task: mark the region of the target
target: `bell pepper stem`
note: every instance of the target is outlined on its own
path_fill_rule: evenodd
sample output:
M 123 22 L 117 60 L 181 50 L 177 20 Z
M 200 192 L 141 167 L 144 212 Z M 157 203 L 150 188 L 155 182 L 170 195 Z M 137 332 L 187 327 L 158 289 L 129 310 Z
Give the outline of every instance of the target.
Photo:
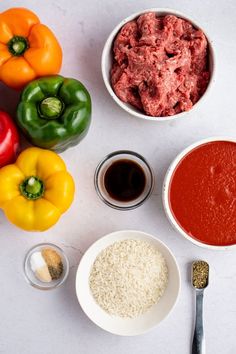
M 42 197 L 44 190 L 44 185 L 42 181 L 38 178 L 34 176 L 31 176 L 23 181 L 20 186 L 20 190 L 22 195 L 28 199 L 33 200 L 37 199 L 41 197 Z
M 18 36 L 14 36 L 8 43 L 8 48 L 11 54 L 15 56 L 19 56 L 23 55 L 25 51 L 29 48 L 29 44 L 27 39 L 24 37 Z
M 40 104 L 39 109 L 42 117 L 46 119 L 54 119 L 58 118 L 61 114 L 63 109 L 64 108 L 63 103 L 59 98 L 55 97 L 46 97 Z
M 40 192 L 41 188 L 41 184 L 37 179 L 36 181 L 35 177 L 31 177 L 28 181 L 27 185 L 26 186 L 26 190 L 29 194 L 30 193 L 36 194 Z

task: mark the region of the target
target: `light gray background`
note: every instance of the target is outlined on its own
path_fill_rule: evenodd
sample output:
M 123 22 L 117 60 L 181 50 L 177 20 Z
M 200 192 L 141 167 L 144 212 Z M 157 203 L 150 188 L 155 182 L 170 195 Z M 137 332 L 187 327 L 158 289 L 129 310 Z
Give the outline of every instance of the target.
M 93 103 L 93 122 L 88 136 L 80 145 L 62 154 L 76 182 L 76 198 L 71 208 L 49 232 L 35 234 L 23 232 L 8 223 L 1 212 L 0 217 L 0 353 L 9 354 L 154 354 L 188 354 L 190 350 L 193 316 L 193 294 L 189 281 L 189 266 L 193 259 L 203 258 L 209 262 L 211 271 L 210 285 L 205 297 L 205 323 L 207 354 L 236 354 L 235 334 L 236 324 L 236 278 L 235 251 L 217 252 L 201 249 L 184 239 L 173 230 L 164 214 L 161 199 L 161 190 L 165 171 L 177 153 L 190 144 L 205 137 L 216 135 L 231 135 L 236 137 L 236 118 L 235 114 L 236 90 L 236 1 L 190 0 L 167 1 L 121 0 L 86 1 L 78 0 L 37 1 L 27 0 L 17 1 L 1 0 L 0 11 L 15 6 L 25 6 L 35 11 L 44 23 L 54 30 L 63 48 L 64 56 L 62 74 L 80 79 L 91 92 Z M 195 111 L 181 121 L 156 123 L 138 120 L 125 113 L 112 101 L 103 84 L 100 67 L 100 57 L 105 40 L 115 25 L 133 12 L 156 6 L 174 8 L 192 16 L 205 28 L 213 41 L 217 57 L 217 72 L 216 83 L 208 99 Z M 95 326 L 82 311 L 75 296 L 75 276 L 77 266 L 84 251 L 97 239 L 110 232 L 128 228 L 146 231 L 158 237 L 170 247 L 176 256 L 181 270 L 182 286 L 179 301 L 170 316 L 156 328 L 147 334 L 139 337 L 127 338 L 118 337 L 107 333 Z M 93 185 L 93 175 L 97 163 L 109 152 L 124 148 L 134 150 L 144 155 L 152 165 L 156 176 L 156 187 L 150 200 L 137 210 L 126 212 L 119 212 L 104 205 L 97 197 Z M 50 292 L 43 292 L 30 287 L 24 280 L 22 269 L 23 258 L 27 250 L 35 244 L 44 241 L 55 242 L 67 252 L 71 265 L 69 278 L 63 287 Z M 0 106 L 14 113 L 18 94 L 0 86 Z

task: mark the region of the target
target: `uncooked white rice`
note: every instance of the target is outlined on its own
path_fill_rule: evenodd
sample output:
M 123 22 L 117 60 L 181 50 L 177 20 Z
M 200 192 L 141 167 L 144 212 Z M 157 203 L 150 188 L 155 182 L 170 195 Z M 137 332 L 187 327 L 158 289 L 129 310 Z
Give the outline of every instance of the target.
M 163 256 L 154 245 L 142 240 L 126 239 L 128 240 L 119 241 L 106 248 L 99 254 L 94 263 L 91 271 L 89 281 L 92 294 L 98 304 L 107 312 L 112 315 L 123 317 L 128 317 L 132 318 L 144 313 L 152 306 L 157 303 L 163 294 L 166 288 L 168 280 L 168 271 L 166 262 Z

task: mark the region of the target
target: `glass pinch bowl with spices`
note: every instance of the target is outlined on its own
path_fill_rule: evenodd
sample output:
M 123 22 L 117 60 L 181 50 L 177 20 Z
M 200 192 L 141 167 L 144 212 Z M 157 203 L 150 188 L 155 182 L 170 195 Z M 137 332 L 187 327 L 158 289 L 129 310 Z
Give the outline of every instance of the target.
M 38 289 L 43 290 L 49 290 L 58 287 L 63 284 L 68 276 L 69 272 L 69 262 L 67 256 L 63 250 L 59 247 L 54 244 L 50 243 L 43 243 L 35 246 L 30 249 L 27 253 L 24 260 L 24 274 L 26 279 L 29 284 Z

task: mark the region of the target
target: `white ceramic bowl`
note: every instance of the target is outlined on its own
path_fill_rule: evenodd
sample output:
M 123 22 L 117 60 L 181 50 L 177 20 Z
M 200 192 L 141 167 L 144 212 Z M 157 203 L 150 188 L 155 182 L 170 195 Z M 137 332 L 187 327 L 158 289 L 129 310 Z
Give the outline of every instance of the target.
M 173 120 L 184 116 L 190 112 L 198 106 L 208 95 L 214 81 L 215 73 L 215 56 L 213 48 L 212 42 L 206 32 L 196 21 L 189 17 L 175 10 L 167 8 L 151 8 L 133 14 L 121 21 L 114 29 L 109 36 L 104 46 L 101 62 L 101 66 L 103 79 L 106 87 L 109 93 L 116 103 L 123 109 L 135 117 L 147 120 L 160 122 Z M 152 117 L 142 113 L 137 109 L 131 105 L 127 103 L 122 102 L 117 96 L 113 90 L 110 80 L 110 72 L 112 65 L 113 61 L 113 57 L 112 53 L 113 43 L 116 36 L 122 27 L 128 22 L 134 19 L 147 12 L 154 12 L 161 16 L 169 14 L 175 15 L 188 21 L 193 24 L 195 28 L 201 29 L 204 33 L 208 41 L 209 47 L 209 66 L 211 74 L 210 80 L 207 88 L 205 92 L 198 102 L 194 105 L 190 111 L 180 113 L 172 116 L 162 117 Z
M 179 153 L 168 168 L 166 175 L 164 179 L 162 197 L 164 209 L 167 216 L 169 220 L 175 229 L 183 236 L 190 241 L 196 245 L 206 248 L 216 250 L 224 250 L 229 249 L 236 248 L 236 245 L 223 246 L 219 246 L 207 244 L 201 242 L 193 238 L 186 233 L 177 222 L 171 211 L 169 200 L 169 192 L 170 182 L 173 174 L 179 162 L 191 151 L 197 147 L 201 145 L 209 142 L 218 141 L 223 141 L 236 142 L 236 138 L 226 137 L 211 137 L 199 141 L 189 146 Z
M 94 323 L 103 329 L 114 334 L 125 336 L 130 336 L 139 335 L 149 330 L 166 318 L 176 303 L 180 289 L 180 273 L 174 256 L 167 246 L 162 243 L 161 241 L 150 235 L 143 232 L 126 230 L 112 233 L 96 241 L 87 251 L 82 258 L 77 270 L 76 281 L 76 291 L 79 303 L 86 314 Z M 110 315 L 103 310 L 95 301 L 90 290 L 89 283 L 89 276 L 94 262 L 99 253 L 104 249 L 115 242 L 127 239 L 137 239 L 147 241 L 155 245 L 165 258 L 167 263 L 169 275 L 168 284 L 166 289 L 160 301 L 144 314 L 134 319 L 126 319 Z

